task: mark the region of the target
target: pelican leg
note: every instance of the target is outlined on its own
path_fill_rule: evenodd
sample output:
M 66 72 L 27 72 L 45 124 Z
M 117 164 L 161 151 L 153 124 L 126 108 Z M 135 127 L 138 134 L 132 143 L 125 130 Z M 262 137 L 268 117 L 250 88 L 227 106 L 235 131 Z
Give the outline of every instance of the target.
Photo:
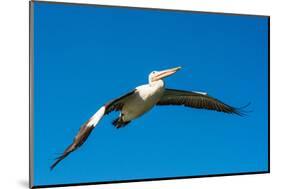
M 123 121 L 122 116 L 119 117 L 112 121 L 112 124 L 118 129 L 123 127 L 130 123 L 132 121 Z

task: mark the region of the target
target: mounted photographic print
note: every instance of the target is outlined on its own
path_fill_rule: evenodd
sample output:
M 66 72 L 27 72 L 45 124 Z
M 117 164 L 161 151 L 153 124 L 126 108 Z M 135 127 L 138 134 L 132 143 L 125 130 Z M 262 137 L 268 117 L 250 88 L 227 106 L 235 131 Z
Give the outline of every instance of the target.
M 269 16 L 230 14 L 128 7 L 34 1 L 30 4 L 30 187 L 35 188 L 92 184 L 156 180 L 244 174 L 269 173 Z

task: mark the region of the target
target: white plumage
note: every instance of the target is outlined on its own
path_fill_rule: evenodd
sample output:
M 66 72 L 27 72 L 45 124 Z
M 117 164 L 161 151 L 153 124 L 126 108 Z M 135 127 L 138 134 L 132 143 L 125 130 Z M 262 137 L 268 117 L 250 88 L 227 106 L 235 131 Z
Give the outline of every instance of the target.
M 162 71 L 154 71 L 149 74 L 149 83 L 135 88 L 133 91 L 110 102 L 101 107 L 80 129 L 73 141 L 63 153 L 62 155 L 58 157 L 56 161 L 52 164 L 51 169 L 52 169 L 62 160 L 72 152 L 82 145 L 87 139 L 91 132 L 97 125 L 103 117 L 113 111 L 120 111 L 119 117 L 113 121 L 113 125 L 117 128 L 120 128 L 125 126 L 135 119 L 142 115 L 148 111 L 156 105 L 181 105 L 196 108 L 214 110 L 220 112 L 231 113 L 239 115 L 242 115 L 241 111 L 218 100 L 214 98 L 207 95 L 207 93 L 201 92 L 195 92 L 171 89 L 166 89 L 164 83 L 163 78 L 171 75 L 180 70 L 180 67 L 174 68 Z

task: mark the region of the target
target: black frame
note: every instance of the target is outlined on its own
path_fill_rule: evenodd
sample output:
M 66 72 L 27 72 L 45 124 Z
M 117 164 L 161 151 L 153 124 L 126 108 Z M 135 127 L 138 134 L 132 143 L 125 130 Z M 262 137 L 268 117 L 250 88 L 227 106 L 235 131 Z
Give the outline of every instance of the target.
M 233 13 L 213 12 L 201 11 L 181 10 L 169 9 L 153 8 L 135 7 L 115 5 L 103 5 L 99 4 L 79 3 L 61 2 L 51 1 L 47 1 L 35 0 L 37 1 L 30 0 L 29 3 L 29 188 L 40 188 L 59 187 L 76 186 L 93 185 L 102 184 L 125 183 L 135 182 L 152 181 L 171 180 L 180 179 L 197 178 L 214 177 L 229 176 L 246 175 L 250 175 L 263 174 L 270 173 L 270 16 L 266 15 L 242 14 Z M 34 65 L 33 54 L 34 50 L 33 45 L 34 40 L 33 39 L 34 36 L 33 23 L 34 16 L 33 11 L 33 4 L 34 2 L 54 4 L 78 5 L 81 6 L 93 6 L 98 7 L 117 8 L 138 9 L 149 10 L 172 11 L 194 13 L 219 14 L 237 16 L 251 16 L 266 17 L 268 20 L 268 79 L 268 140 L 268 171 L 244 172 L 237 173 L 215 174 L 206 175 L 190 176 L 168 177 L 155 178 L 145 179 L 137 179 L 123 180 L 111 181 L 93 182 L 79 183 L 65 184 L 43 185 L 32 186 L 33 180 L 33 148 L 31 148 L 31 144 L 33 144 L 33 125 L 33 88 L 33 63 Z

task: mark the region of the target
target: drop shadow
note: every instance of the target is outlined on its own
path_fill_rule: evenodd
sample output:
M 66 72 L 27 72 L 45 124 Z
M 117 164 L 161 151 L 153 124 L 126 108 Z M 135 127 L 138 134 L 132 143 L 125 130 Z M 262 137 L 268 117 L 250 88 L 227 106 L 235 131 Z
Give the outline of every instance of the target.
M 21 187 L 28 188 L 29 188 L 29 182 L 26 180 L 22 180 L 18 181 L 18 183 Z

